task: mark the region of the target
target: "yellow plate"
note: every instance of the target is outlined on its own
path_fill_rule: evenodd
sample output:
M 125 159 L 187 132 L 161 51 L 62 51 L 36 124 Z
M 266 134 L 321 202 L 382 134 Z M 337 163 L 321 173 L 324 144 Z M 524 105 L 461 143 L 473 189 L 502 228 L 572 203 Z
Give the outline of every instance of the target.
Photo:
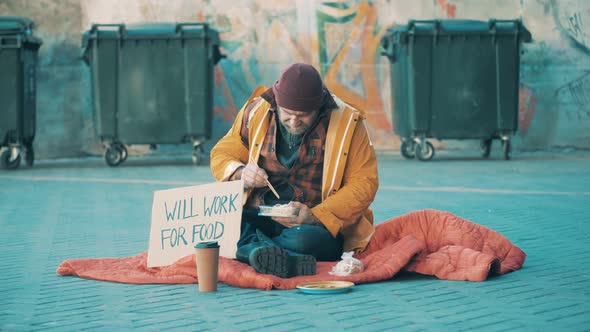
M 304 293 L 311 294 L 329 294 L 340 293 L 345 292 L 351 289 L 354 285 L 354 283 L 345 281 L 319 281 L 315 282 L 308 282 L 299 284 L 295 287 Z

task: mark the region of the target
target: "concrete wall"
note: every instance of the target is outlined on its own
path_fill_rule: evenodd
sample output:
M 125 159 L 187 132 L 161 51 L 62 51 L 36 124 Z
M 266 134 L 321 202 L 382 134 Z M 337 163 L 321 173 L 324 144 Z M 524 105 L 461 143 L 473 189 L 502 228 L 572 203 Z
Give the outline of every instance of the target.
M 430 18 L 511 19 L 521 17 L 534 38 L 533 44 L 525 44 L 521 64 L 521 79 L 519 113 L 519 130 L 513 141 L 514 149 L 542 149 L 560 147 L 590 148 L 590 2 L 579 0 L 413 0 L 342 1 L 328 2 L 309 0 L 206 0 L 54 0 L 0 0 L 0 15 L 26 16 L 38 22 L 37 34 L 45 41 L 40 51 L 40 70 L 38 92 L 38 133 L 35 145 L 39 157 L 58 157 L 100 153 L 101 147 L 94 134 L 90 98 L 89 72 L 79 59 L 81 33 L 88 29 L 91 23 L 114 23 L 207 21 L 221 33 L 223 52 L 229 56 L 215 68 L 215 106 L 214 137 L 206 146 L 206 150 L 228 129 L 236 113 L 253 88 L 259 84 L 271 85 L 284 65 L 297 61 L 312 63 L 320 69 L 329 88 L 337 94 L 366 110 L 374 141 L 379 150 L 397 149 L 400 140 L 393 134 L 392 104 L 388 60 L 380 55 L 379 42 L 388 27 L 394 24 L 405 24 L 408 19 L 426 19 Z M 444 141 L 441 146 L 451 148 L 470 147 L 478 142 L 460 141 Z

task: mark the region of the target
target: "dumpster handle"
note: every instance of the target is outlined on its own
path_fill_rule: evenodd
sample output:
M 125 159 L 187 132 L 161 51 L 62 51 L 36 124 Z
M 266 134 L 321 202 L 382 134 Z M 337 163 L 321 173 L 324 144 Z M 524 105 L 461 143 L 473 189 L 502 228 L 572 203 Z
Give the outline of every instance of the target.
M 181 34 L 182 34 L 182 27 L 189 26 L 202 26 L 205 31 L 206 35 L 209 35 L 207 34 L 208 30 L 208 23 L 202 22 L 180 22 L 176 24 L 176 33 Z
M 441 25 L 441 21 L 439 19 L 431 20 L 413 20 L 413 19 L 408 21 L 408 30 L 412 30 L 414 29 L 416 24 L 425 23 L 429 23 L 434 24 L 436 29 L 438 30 L 439 29 Z
M 22 41 L 20 36 L 17 36 L 13 37 L 0 37 L 0 49 L 10 49 L 15 48 L 17 49 L 21 47 L 22 45 Z M 9 40 L 14 40 L 17 42 L 13 44 L 9 43 L 4 42 Z
M 497 23 L 521 23 L 521 21 L 520 19 L 516 20 L 506 19 L 495 19 L 493 18 L 489 20 L 489 22 L 491 25 L 495 25 Z
M 415 29 L 416 23 L 421 24 L 419 23 L 428 24 L 433 24 L 434 28 L 433 33 L 433 46 L 436 46 L 437 43 L 439 38 L 439 34 L 442 28 L 442 24 L 440 19 L 436 19 L 432 20 L 409 20 L 408 25 L 408 33 L 412 39 L 415 34 Z
M 95 34 L 101 26 L 102 27 L 116 27 L 119 29 L 117 29 L 120 35 L 122 35 L 126 33 L 126 31 L 125 24 L 119 23 L 121 24 L 92 24 L 90 31 L 91 34 Z
M 522 23 L 522 19 L 515 20 L 503 19 L 493 19 L 493 18 L 488 21 L 490 29 L 493 29 L 495 33 L 496 25 L 498 23 L 513 23 L 517 25 L 519 34 L 519 39 L 523 42 L 531 42 L 532 40 L 532 36 L 530 32 Z

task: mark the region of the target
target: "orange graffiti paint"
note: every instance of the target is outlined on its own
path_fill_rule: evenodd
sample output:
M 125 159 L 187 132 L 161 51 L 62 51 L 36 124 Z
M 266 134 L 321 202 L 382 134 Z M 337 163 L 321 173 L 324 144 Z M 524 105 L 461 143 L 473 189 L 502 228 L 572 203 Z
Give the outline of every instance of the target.
M 437 1 L 440 7 L 441 6 L 444 11 L 445 9 L 446 14 L 448 18 L 454 18 L 455 16 L 456 9 L 456 5 L 452 4 L 450 4 L 448 0 L 437 0 Z
M 527 133 L 537 106 L 537 98 L 532 95 L 532 90 L 525 86 L 521 86 L 519 90 L 519 110 L 518 114 L 519 124 L 520 131 L 525 134 Z
M 221 118 L 228 123 L 231 123 L 235 120 L 237 108 L 226 79 L 223 71 L 220 65 L 214 68 L 214 79 L 215 89 L 218 91 L 223 91 L 223 100 L 225 101 L 225 105 L 222 107 L 214 107 L 214 113 L 216 116 Z
M 379 131 L 392 131 L 392 124 L 385 112 L 375 71 L 376 67 L 374 63 L 374 58 L 381 39 L 385 31 L 384 27 L 374 36 L 373 30 L 376 20 L 376 7 L 364 2 L 357 7 L 357 13 L 352 22 L 352 28 L 348 38 L 339 52 L 335 57 L 328 70 L 325 78 L 326 86 L 335 94 L 344 100 L 367 112 L 367 122 L 373 128 Z M 338 74 L 342 71 L 350 70 L 350 66 L 345 63 L 345 59 L 348 53 L 354 48 L 352 44 L 361 42 L 361 52 L 359 62 L 359 70 L 365 95 L 360 95 L 348 88 L 338 80 Z

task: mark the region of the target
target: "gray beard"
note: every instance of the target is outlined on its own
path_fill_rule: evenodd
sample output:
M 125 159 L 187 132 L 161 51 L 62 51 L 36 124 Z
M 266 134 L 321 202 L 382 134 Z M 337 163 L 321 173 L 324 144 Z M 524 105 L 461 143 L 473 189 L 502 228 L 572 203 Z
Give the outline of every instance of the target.
M 301 143 L 302 138 L 304 134 L 295 135 L 288 132 L 288 131 L 283 124 L 279 121 L 278 121 L 280 133 L 284 141 L 288 143 L 288 147 L 291 151 L 292 150 L 299 147 Z

